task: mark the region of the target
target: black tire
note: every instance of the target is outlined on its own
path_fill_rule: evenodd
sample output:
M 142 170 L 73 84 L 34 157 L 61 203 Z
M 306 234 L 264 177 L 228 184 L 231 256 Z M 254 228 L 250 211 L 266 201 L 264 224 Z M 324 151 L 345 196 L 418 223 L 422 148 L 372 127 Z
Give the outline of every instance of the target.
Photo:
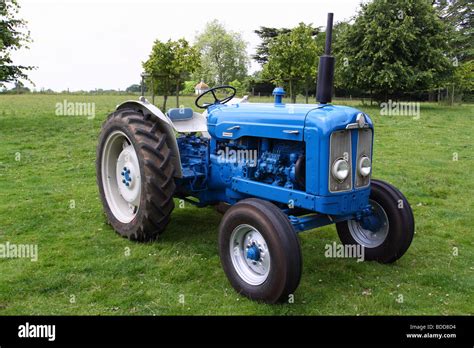
M 388 219 L 388 233 L 383 243 L 375 247 L 364 246 L 365 260 L 374 260 L 383 263 L 392 263 L 402 257 L 409 247 L 413 239 L 415 226 L 413 212 L 405 196 L 397 189 L 393 186 L 381 180 L 371 180 L 371 187 L 370 200 L 374 201 L 382 207 Z M 348 245 L 361 245 L 353 236 L 348 226 L 349 222 L 345 221 L 336 224 L 337 232 L 342 243 Z
M 151 115 L 145 116 L 141 113 L 130 109 L 124 109 L 112 113 L 103 124 L 98 143 L 96 164 L 97 180 L 101 199 L 108 221 L 118 234 L 131 240 L 143 242 L 154 240 L 163 233 L 170 220 L 170 215 L 174 207 L 173 195 L 175 190 L 174 173 L 174 168 L 171 158 L 171 152 L 166 143 L 166 134 L 161 131 L 158 122 L 152 119 Z M 116 130 L 122 131 L 130 139 L 138 158 L 140 170 L 141 186 L 140 204 L 135 216 L 130 223 L 121 223 L 113 214 L 106 199 L 102 182 L 101 160 L 105 142 L 108 136 Z
M 231 206 L 227 203 L 223 202 L 220 202 L 214 206 L 215 211 L 223 215 L 224 214 L 226 213 L 228 209 L 230 209 Z
M 223 217 L 219 227 L 219 249 L 222 266 L 230 282 L 237 292 L 251 299 L 271 303 L 287 301 L 289 297 L 296 289 L 300 281 L 302 268 L 302 258 L 299 240 L 294 229 L 286 215 L 272 203 L 258 199 L 251 198 L 240 201 L 229 209 Z M 268 274 L 264 282 L 258 285 L 249 284 L 237 272 L 232 261 L 230 249 L 231 236 L 236 227 L 243 224 L 250 225 L 262 235 L 267 245 L 270 256 L 270 266 Z

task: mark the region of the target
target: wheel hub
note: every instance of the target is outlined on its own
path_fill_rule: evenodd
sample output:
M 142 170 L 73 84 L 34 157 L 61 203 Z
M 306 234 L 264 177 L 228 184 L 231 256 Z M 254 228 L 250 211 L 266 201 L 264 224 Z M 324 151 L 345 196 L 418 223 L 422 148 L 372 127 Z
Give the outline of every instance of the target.
M 357 243 L 367 248 L 374 248 L 380 246 L 385 240 L 388 234 L 389 228 L 389 221 L 386 213 L 380 204 L 370 199 L 371 209 L 370 214 L 363 216 L 359 219 L 349 220 L 348 225 L 349 231 Z
M 362 217 L 360 222 L 362 227 L 367 230 L 373 231 L 377 231 L 378 230 L 382 227 L 383 223 L 383 221 L 377 216 L 373 214 L 370 215 Z
M 246 252 L 247 259 L 254 261 L 259 261 L 260 259 L 260 251 L 258 247 L 254 244 L 253 244 L 249 247 L 247 247 L 247 254 Z
M 139 170 L 138 159 L 132 145 L 126 145 L 120 154 L 117 161 L 116 169 L 118 188 L 122 197 L 128 202 L 134 205 L 138 205 L 137 201 L 140 196 Z
M 129 187 L 132 181 L 132 178 L 130 169 L 126 166 L 124 168 L 123 166 L 123 171 L 121 173 L 122 178 L 123 176 L 122 182 L 125 186 Z

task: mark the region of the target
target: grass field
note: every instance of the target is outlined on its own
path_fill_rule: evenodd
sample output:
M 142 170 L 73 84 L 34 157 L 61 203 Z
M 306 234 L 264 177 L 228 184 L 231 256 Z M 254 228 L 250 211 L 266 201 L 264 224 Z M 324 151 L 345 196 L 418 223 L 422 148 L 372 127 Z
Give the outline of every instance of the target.
M 358 106 L 373 117 L 375 123 L 374 176 L 391 182 L 404 192 L 413 208 L 416 222 L 416 234 L 412 245 L 404 257 L 392 265 L 324 257 L 324 245 L 338 241 L 334 225 L 300 234 L 304 261 L 303 277 L 292 304 L 268 305 L 253 302 L 235 294 L 221 268 L 217 248 L 217 228 L 221 216 L 211 208 L 198 209 L 188 205 L 174 211 L 170 225 L 160 241 L 147 244 L 137 244 L 119 237 L 105 222 L 95 180 L 95 147 L 101 123 L 119 102 L 132 97 L 122 96 L 22 95 L 18 96 L 0 95 L 0 243 L 38 244 L 38 262 L 25 259 L 0 258 L 0 315 L 38 314 L 139 315 L 201 314 L 234 315 L 283 315 L 287 314 L 316 315 L 405 315 L 412 314 L 427 315 L 474 314 L 474 247 L 473 243 L 474 209 L 474 106 L 442 106 L 422 103 L 420 120 L 404 116 L 380 116 L 378 107 Z M 55 105 L 64 101 L 94 102 L 96 117 L 92 119 L 82 116 L 55 116 Z M 182 98 L 183 104 L 191 106 L 192 98 Z

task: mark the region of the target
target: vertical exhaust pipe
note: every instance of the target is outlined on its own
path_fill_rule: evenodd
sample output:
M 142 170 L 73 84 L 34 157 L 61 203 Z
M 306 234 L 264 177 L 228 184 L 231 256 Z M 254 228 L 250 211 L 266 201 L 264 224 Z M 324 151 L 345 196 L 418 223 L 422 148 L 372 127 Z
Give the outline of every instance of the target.
M 326 104 L 331 102 L 332 98 L 332 94 L 334 75 L 335 62 L 335 58 L 331 54 L 332 33 L 333 21 L 333 13 L 328 13 L 327 21 L 326 34 L 325 50 L 324 54 L 320 57 L 318 71 L 317 87 L 316 100 L 321 104 Z

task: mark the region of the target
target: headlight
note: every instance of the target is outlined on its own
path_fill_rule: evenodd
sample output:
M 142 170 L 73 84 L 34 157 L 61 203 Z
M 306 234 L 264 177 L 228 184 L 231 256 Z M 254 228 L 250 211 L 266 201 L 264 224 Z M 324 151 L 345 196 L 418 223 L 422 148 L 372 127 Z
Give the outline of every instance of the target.
M 334 177 L 335 178 L 340 181 L 344 181 L 348 176 L 349 175 L 350 167 L 348 161 L 344 159 L 337 159 L 333 164 L 331 171 L 331 172 Z
M 359 173 L 361 176 L 365 177 L 369 175 L 371 171 L 371 160 L 366 156 L 362 156 L 359 161 L 358 167 Z

